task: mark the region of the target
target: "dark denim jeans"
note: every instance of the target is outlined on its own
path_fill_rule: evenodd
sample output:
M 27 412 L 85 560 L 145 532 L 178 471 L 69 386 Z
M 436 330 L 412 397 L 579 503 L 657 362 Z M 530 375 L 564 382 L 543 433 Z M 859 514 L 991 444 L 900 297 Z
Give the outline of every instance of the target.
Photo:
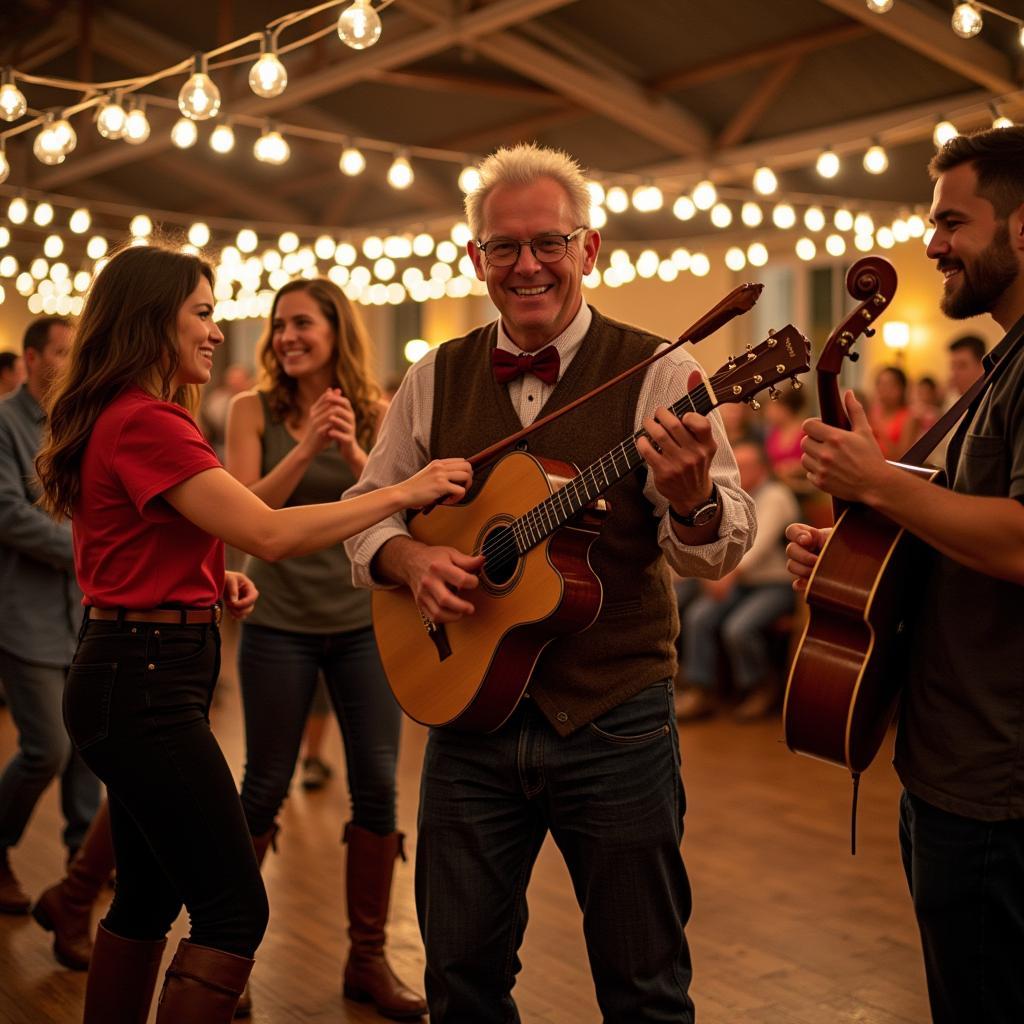
M 117 892 L 104 924 L 113 933 L 130 939 L 153 940 L 164 937 L 184 904 L 190 916 L 192 942 L 251 958 L 262 938 L 268 919 L 267 899 L 232 774 L 209 727 L 208 710 L 219 667 L 220 636 L 215 626 L 93 621 L 84 625 L 65 691 L 64 709 L 67 728 L 83 759 L 107 786 L 117 869 Z
M 25 662 L 5 651 L 0 651 L 0 676 L 5 682 L 7 701 L 18 735 L 18 749 L 0 775 L 0 848 L 13 847 L 19 842 L 40 798 L 54 778 L 59 778 L 61 807 L 65 819 L 64 840 L 69 850 L 79 847 L 101 800 L 101 785 L 73 748 L 62 720 L 61 703 L 66 680 L 66 668 Z
M 246 624 L 242 628 L 239 663 L 246 732 L 246 765 L 241 791 L 242 804 L 253 835 L 262 835 L 269 830 L 288 792 L 320 670 L 343 735 L 353 823 L 382 836 L 395 831 L 396 769 L 402 714 L 389 689 L 371 628 L 329 635 L 305 634 Z
M 511 993 L 520 965 L 518 954 L 527 922 L 526 891 L 535 859 L 549 830 L 565 859 L 579 904 L 597 998 L 606 1024 L 649 1022 L 693 1023 L 694 1011 L 688 992 L 692 971 L 684 929 L 691 910 L 691 891 L 680 852 L 685 804 L 670 683 L 662 681 L 566 738 L 558 736 L 528 698 L 498 732 L 478 735 L 435 728 L 430 734 L 423 767 L 416 864 L 417 909 L 427 957 L 426 984 L 432 1024 L 511 1024 L 520 1020 Z
M 983 821 L 950 814 L 905 791 L 901 799 L 900 836 L 903 859 L 922 940 L 933 1024 L 1020 1024 L 1024 1015 L 1024 820 Z

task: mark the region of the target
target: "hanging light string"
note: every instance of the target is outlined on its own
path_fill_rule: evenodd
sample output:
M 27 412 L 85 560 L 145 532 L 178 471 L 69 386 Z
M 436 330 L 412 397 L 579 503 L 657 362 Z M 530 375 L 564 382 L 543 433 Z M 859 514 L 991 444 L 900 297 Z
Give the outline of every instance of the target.
M 951 19 L 951 28 L 959 37 L 969 39 L 979 34 L 983 26 L 982 12 L 990 13 L 1017 26 L 1019 43 L 1024 47 L 1024 19 L 980 0 L 966 0 L 955 3 Z M 891 11 L 895 5 L 895 0 L 866 0 L 867 7 L 875 14 L 884 15 Z
M 145 76 L 101 82 L 90 82 L 32 74 L 12 68 L 6 70 L 4 82 L 15 87 L 18 81 L 33 85 L 46 86 L 83 94 L 83 99 L 60 109 L 65 119 L 92 108 L 108 100 L 112 93 L 133 94 L 157 82 L 183 74 L 194 68 L 200 58 L 209 71 L 258 60 L 262 53 L 249 53 L 220 61 L 215 59 L 254 42 L 261 43 L 269 35 L 275 54 L 288 53 L 311 44 L 335 31 L 340 31 L 340 25 L 332 24 L 281 47 L 277 47 L 277 39 L 285 30 L 326 10 L 346 5 L 346 13 L 353 8 L 365 8 L 374 14 L 390 6 L 396 0 L 378 0 L 374 5 L 368 0 L 327 0 L 317 6 L 299 10 L 270 21 L 263 30 L 254 32 Z M 29 120 L 0 132 L 0 142 L 44 124 L 46 112 L 30 108 L 27 112 L 32 115 Z

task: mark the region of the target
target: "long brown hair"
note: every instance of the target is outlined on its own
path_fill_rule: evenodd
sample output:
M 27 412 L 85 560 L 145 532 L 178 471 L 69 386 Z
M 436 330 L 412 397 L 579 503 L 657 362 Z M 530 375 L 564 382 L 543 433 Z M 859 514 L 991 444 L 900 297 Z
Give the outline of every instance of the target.
M 298 411 L 297 396 L 298 381 L 286 374 L 273 348 L 273 325 L 279 300 L 286 294 L 301 291 L 310 294 L 333 329 L 335 357 L 331 369 L 331 387 L 339 387 L 352 404 L 356 419 L 356 437 L 365 450 L 372 445 L 377 426 L 381 390 L 369 365 L 370 339 L 358 313 L 340 288 L 329 279 L 318 278 L 310 280 L 300 279 L 285 284 L 275 295 L 267 326 L 258 346 L 258 360 L 260 368 L 259 388 L 266 393 L 272 414 L 280 421 L 286 421 Z
M 35 463 L 43 491 L 40 505 L 57 518 L 69 517 L 80 492 L 80 466 L 93 426 L 104 409 L 130 385 L 156 390 L 158 398 L 195 410 L 197 393 L 192 385 L 172 390 L 172 383 L 179 364 L 176 330 L 178 312 L 204 276 L 213 285 L 213 269 L 201 259 L 160 244 L 126 247 L 113 256 L 94 281 L 75 331 L 70 359 L 49 397 L 48 437 Z

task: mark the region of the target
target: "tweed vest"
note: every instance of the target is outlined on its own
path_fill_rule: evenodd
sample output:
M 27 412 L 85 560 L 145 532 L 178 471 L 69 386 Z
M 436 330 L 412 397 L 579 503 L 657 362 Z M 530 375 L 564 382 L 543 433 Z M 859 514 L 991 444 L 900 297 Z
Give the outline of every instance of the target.
M 603 605 L 598 619 L 581 633 L 556 638 L 545 648 L 533 672 L 527 692 L 560 735 L 569 734 L 657 681 L 674 676 L 678 617 L 667 565 L 657 542 L 658 520 L 642 490 L 647 476 L 642 469 L 620 480 L 604 494 L 611 510 L 590 553 L 591 564 L 603 587 Z M 489 360 L 498 335 L 496 322 L 442 345 L 436 357 L 430 458 L 466 457 L 522 429 L 506 387 L 495 380 Z M 576 464 L 582 469 L 633 434 L 636 409 L 644 374 L 640 373 L 536 432 L 520 444 L 532 454 Z M 663 339 L 604 317 L 595 310 L 589 331 L 537 418 L 565 405 L 653 353 Z M 474 494 L 484 482 L 486 472 L 474 481 Z

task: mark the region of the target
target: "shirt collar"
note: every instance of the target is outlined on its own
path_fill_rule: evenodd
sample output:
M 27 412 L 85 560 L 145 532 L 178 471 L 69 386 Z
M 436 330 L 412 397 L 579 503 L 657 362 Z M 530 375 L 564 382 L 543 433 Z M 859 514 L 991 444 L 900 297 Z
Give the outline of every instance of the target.
M 1024 316 L 1012 326 L 1001 341 L 988 353 L 983 358 L 983 364 L 987 370 L 990 368 L 1012 349 L 1016 347 L 1017 342 L 1024 336 Z
M 22 384 L 17 391 L 7 400 L 12 401 L 18 401 L 34 422 L 39 423 L 45 422 L 46 418 L 46 413 L 31 394 L 25 384 Z
M 579 310 L 574 318 L 564 331 L 549 343 L 557 350 L 560 358 L 559 379 L 564 375 L 566 369 L 578 350 L 591 325 L 593 312 L 585 301 L 581 301 Z M 503 323 L 499 317 L 497 347 L 516 355 L 522 354 L 522 350 L 510 339 L 505 330 Z

